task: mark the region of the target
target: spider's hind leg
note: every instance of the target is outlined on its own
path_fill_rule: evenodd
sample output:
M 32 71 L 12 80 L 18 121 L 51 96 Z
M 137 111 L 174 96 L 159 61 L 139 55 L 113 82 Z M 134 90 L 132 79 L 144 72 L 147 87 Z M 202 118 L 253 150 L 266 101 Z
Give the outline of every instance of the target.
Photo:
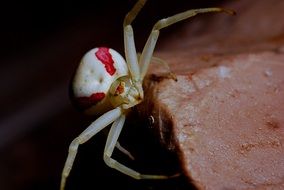
M 111 157 L 120 134 L 125 121 L 125 115 L 121 115 L 120 118 L 115 121 L 112 126 L 109 133 L 106 144 L 104 152 L 104 160 L 106 164 L 110 167 L 115 169 L 127 175 L 136 179 L 167 179 L 171 177 L 176 177 L 176 175 L 172 176 L 158 175 L 149 175 L 141 174 L 138 172 L 120 163 Z

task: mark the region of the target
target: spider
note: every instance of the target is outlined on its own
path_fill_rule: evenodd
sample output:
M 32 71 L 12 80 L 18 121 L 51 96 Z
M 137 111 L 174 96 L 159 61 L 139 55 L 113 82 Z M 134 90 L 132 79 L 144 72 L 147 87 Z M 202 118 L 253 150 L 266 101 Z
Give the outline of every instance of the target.
M 108 166 L 136 179 L 165 179 L 170 176 L 158 175 L 148 175 L 142 174 L 118 162 L 111 157 L 115 147 L 119 148 L 118 139 L 124 124 L 127 114 L 131 108 L 142 102 L 144 95 L 142 86 L 143 80 L 147 72 L 159 34 L 160 30 L 173 24 L 201 13 L 214 12 L 225 12 L 233 15 L 233 11 L 220 8 L 210 8 L 194 9 L 186 11 L 158 21 L 153 27 L 151 32 L 140 56 L 137 56 L 132 28 L 131 24 L 138 14 L 146 2 L 146 0 L 138 0 L 137 2 L 126 16 L 123 23 L 124 43 L 126 60 L 117 52 L 113 49 L 102 47 L 92 49 L 84 55 L 76 71 L 73 81 L 73 93 L 77 104 L 88 114 L 103 114 L 93 122 L 77 137 L 70 143 L 68 156 L 63 169 L 60 189 L 63 190 L 65 187 L 66 181 L 72 168 L 79 146 L 86 142 L 104 128 L 112 124 L 106 142 L 103 158 L 105 162 Z

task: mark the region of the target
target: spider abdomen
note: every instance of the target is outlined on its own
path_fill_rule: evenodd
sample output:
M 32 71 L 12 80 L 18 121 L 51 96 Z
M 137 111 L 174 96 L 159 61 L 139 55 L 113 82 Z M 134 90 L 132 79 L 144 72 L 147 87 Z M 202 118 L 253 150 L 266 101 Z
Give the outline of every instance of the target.
M 116 51 L 110 48 L 102 47 L 98 47 L 90 50 L 83 56 L 74 76 L 72 86 L 73 93 L 75 104 L 82 110 L 89 114 L 100 114 L 104 112 L 113 108 L 110 103 L 108 94 L 112 83 L 118 78 L 124 76 L 128 75 L 128 68 L 126 63 L 123 57 Z

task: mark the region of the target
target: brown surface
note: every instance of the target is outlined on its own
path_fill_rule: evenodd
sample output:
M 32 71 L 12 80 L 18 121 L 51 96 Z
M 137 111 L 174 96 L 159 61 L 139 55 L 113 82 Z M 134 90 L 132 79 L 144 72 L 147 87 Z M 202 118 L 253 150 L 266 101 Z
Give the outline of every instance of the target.
M 284 45 L 284 23 L 275 20 L 283 20 L 284 3 L 280 1 L 269 2 L 264 0 L 255 2 L 254 6 L 249 6 L 249 2 L 239 1 L 225 5 L 238 11 L 236 17 L 232 18 L 218 15 L 208 22 L 204 21 L 198 22 L 192 25 L 187 25 L 163 43 L 162 49 L 155 55 L 167 61 L 173 71 L 177 76 L 178 81 L 161 77 L 168 71 L 153 66 L 144 85 L 147 90 L 147 100 L 140 107 L 140 111 L 148 117 L 153 115 L 155 129 L 162 143 L 172 150 L 176 150 L 185 175 L 200 189 L 284 189 L 284 183 L 284 53 L 283 49 Z M 200 26 L 211 25 L 206 33 L 200 33 L 192 38 Z
M 154 125 L 158 126 L 161 141 L 171 148 L 176 148 L 180 157 L 184 173 L 201 189 L 243 189 L 259 187 L 284 187 L 284 149 L 283 145 L 284 139 L 284 130 L 283 126 L 284 120 L 284 93 L 283 89 L 284 81 L 284 54 L 277 54 L 269 52 L 255 54 L 232 56 L 224 58 L 215 66 L 199 70 L 196 74 L 178 75 L 178 81 L 164 79 L 151 87 L 148 105 L 152 105 L 152 111 L 146 112 L 154 117 Z

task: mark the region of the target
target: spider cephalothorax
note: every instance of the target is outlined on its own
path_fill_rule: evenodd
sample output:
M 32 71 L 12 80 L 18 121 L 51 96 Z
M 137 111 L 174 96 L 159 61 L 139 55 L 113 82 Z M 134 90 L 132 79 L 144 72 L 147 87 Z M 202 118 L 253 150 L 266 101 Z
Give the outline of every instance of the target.
M 154 26 L 150 34 L 141 54 L 138 59 L 134 41 L 133 30 L 131 24 L 147 0 L 139 0 L 132 9 L 126 16 L 123 23 L 125 55 L 126 60 L 115 50 L 105 47 L 94 48 L 84 55 L 76 71 L 73 82 L 73 94 L 76 104 L 88 114 L 103 114 L 97 119 L 77 137 L 72 141 L 69 147 L 69 153 L 62 173 L 61 186 L 61 190 L 65 187 L 66 180 L 70 172 L 77 153 L 79 145 L 86 142 L 97 133 L 112 123 L 112 125 L 108 135 L 103 157 L 106 164 L 111 167 L 119 171 L 136 179 L 165 179 L 169 176 L 157 175 L 144 175 L 122 164 L 111 158 L 111 156 L 115 147 L 119 148 L 117 140 L 124 124 L 126 116 L 130 108 L 142 102 L 144 97 L 142 86 L 143 80 L 147 72 L 159 34 L 159 30 L 175 23 L 193 16 L 199 13 L 214 12 L 226 12 L 230 14 L 234 12 L 220 8 L 209 8 L 189 10 L 158 21 Z

